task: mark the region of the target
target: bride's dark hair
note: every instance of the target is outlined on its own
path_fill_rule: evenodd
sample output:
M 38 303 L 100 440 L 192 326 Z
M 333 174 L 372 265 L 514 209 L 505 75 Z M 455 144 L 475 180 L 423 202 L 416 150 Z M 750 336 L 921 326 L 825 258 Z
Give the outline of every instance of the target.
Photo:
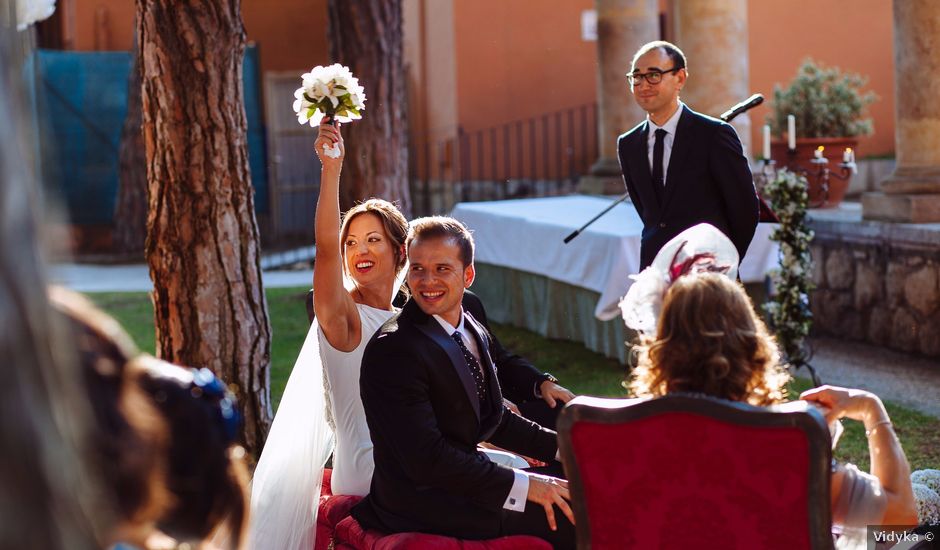
M 739 284 L 720 274 L 709 273 L 680 277 L 667 291 L 658 325 L 657 337 L 642 342 L 639 347 L 638 362 L 630 388 L 638 396 L 658 396 L 678 392 L 695 392 L 735 401 L 741 401 L 756 405 L 767 405 L 784 401 L 789 374 L 779 364 L 779 350 Z

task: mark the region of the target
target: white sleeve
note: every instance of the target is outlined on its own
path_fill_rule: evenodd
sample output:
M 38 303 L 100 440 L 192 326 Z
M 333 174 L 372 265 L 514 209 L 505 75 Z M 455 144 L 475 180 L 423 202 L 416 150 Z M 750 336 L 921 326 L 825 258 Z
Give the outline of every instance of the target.
M 834 471 L 842 471 L 844 475 L 840 490 L 835 506 L 832 511 L 833 523 L 847 527 L 861 527 L 881 523 L 887 503 L 887 497 L 877 477 L 862 471 L 852 464 L 837 464 Z
M 527 497 L 529 482 L 528 476 L 522 471 L 518 469 L 513 469 L 514 477 L 514 482 L 505 502 L 503 508 L 510 511 L 523 512 L 527 501 Z

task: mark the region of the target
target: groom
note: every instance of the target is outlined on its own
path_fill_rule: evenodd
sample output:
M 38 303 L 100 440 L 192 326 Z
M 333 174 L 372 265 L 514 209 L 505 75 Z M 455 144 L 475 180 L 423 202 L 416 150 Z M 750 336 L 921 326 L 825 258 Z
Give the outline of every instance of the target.
M 557 457 L 556 434 L 509 411 L 504 405 L 490 354 L 492 339 L 487 330 L 460 306 L 464 291 L 474 281 L 473 240 L 466 228 L 454 218 L 434 217 L 414 220 L 406 243 L 409 265 L 407 279 L 412 295 L 399 314 L 386 322 L 366 346 L 360 374 L 361 396 L 374 447 L 375 467 L 370 492 L 353 510 L 354 517 L 365 527 L 391 532 L 419 531 L 470 539 L 488 539 L 506 535 L 525 534 L 540 536 L 560 548 L 574 547 L 573 517 L 567 501 L 569 494 L 565 480 L 496 465 L 475 447 L 484 440 L 503 448 L 550 463 Z
M 679 100 L 679 94 L 688 77 L 685 55 L 672 43 L 656 40 L 641 47 L 634 56 L 629 79 L 635 100 L 646 113 L 648 119 L 617 139 L 618 155 L 627 191 L 644 225 L 641 238 L 640 269 L 649 266 L 659 250 L 677 234 L 700 223 L 713 225 L 729 237 L 736 247 L 739 257 L 743 259 L 755 232 L 759 217 L 759 204 L 748 163 L 735 130 L 727 123 L 692 111 Z

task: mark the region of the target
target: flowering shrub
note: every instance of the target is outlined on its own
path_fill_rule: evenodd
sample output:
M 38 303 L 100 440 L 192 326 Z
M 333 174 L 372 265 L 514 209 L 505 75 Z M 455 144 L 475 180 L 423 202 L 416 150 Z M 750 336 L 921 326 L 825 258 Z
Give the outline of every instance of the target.
M 912 486 L 916 505 L 919 524 L 940 524 L 940 496 L 936 492 L 926 485 L 919 483 L 913 483 Z
M 927 486 L 935 492 L 940 493 L 940 470 L 934 469 L 925 469 L 916 471 L 911 474 L 911 479 L 912 483 L 919 483 Z
M 873 133 L 873 126 L 870 118 L 863 118 L 866 107 L 878 98 L 872 91 L 861 93 L 861 88 L 867 83 L 867 79 L 856 74 L 844 74 L 838 68 L 822 66 L 807 58 L 800 67 L 795 78 L 785 89 L 776 84 L 774 89 L 773 116 L 768 119 L 776 135 L 781 136 L 787 125 L 787 115 L 792 114 L 796 117 L 797 136 L 815 138 L 866 135 Z
M 780 244 L 779 261 L 780 267 L 771 273 L 775 291 L 770 302 L 764 305 L 771 319 L 778 343 L 791 366 L 797 367 L 806 364 L 808 357 L 805 341 L 812 325 L 812 315 L 809 303 L 809 293 L 814 287 L 811 279 L 812 263 L 809 246 L 815 234 L 806 227 L 806 212 L 808 200 L 807 183 L 805 177 L 782 168 L 764 187 L 764 191 L 780 221 L 779 226 L 771 233 L 771 239 Z

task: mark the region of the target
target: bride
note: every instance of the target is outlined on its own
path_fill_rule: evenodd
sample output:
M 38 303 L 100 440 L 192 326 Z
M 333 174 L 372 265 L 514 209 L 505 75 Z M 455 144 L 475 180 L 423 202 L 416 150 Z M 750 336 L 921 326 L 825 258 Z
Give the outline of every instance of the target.
M 363 496 L 369 491 L 373 468 L 372 445 L 359 393 L 359 371 L 364 348 L 377 329 L 396 312 L 391 302 L 401 283 L 396 279 L 406 262 L 404 245 L 408 230 L 408 222 L 392 203 L 373 198 L 348 210 L 340 226 L 339 183 L 346 148 L 339 128 L 324 121 L 314 145 L 322 166 L 320 190 L 316 210 L 316 258 L 314 268 L 314 320 L 291 374 L 253 478 L 251 501 L 250 548 L 313 549 L 322 468 L 333 450 L 332 493 Z M 337 146 L 341 154 L 335 159 L 322 152 L 325 146 Z

